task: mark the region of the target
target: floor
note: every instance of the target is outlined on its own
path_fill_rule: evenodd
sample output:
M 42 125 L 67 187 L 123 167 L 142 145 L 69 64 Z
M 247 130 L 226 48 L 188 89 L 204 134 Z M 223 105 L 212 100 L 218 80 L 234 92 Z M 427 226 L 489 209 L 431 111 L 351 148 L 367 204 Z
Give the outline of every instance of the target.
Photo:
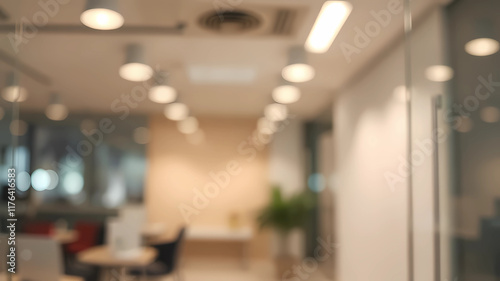
M 249 268 L 244 270 L 238 260 L 226 260 L 218 259 L 216 260 L 201 259 L 197 260 L 184 261 L 182 268 L 183 276 L 183 281 L 277 281 L 278 279 L 275 274 L 273 261 L 254 261 L 250 263 Z M 301 276 L 295 275 L 291 275 L 287 278 L 279 281 L 331 281 L 323 276 L 320 270 L 316 270 L 308 274 L 301 273 Z M 172 278 L 165 278 L 160 281 L 174 280 Z

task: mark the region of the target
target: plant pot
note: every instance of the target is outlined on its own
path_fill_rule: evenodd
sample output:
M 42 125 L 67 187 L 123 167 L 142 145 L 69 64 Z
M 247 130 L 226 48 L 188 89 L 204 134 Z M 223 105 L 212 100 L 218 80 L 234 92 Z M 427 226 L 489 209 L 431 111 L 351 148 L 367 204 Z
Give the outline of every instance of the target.
M 298 260 L 294 257 L 290 255 L 286 255 L 284 256 L 279 256 L 275 258 L 275 263 L 276 275 L 279 281 L 280 280 L 285 280 L 284 275 L 287 276 L 291 275 L 291 272 L 286 275 L 284 274 L 288 271 L 292 272 L 293 268 L 294 265 L 298 264 Z

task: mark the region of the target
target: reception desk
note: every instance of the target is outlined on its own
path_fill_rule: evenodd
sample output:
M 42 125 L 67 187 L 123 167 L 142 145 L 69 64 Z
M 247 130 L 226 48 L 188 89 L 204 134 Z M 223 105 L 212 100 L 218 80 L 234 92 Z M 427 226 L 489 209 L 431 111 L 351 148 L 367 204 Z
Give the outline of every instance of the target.
M 217 242 L 222 243 L 226 242 L 233 243 L 237 243 L 241 244 L 241 249 L 240 253 L 241 263 L 244 268 L 248 268 L 249 256 L 249 251 L 250 243 L 254 236 L 253 230 L 249 227 L 233 228 L 221 226 L 219 227 L 191 226 L 187 228 L 186 239 L 188 241 L 203 242 L 207 242 L 212 243 Z

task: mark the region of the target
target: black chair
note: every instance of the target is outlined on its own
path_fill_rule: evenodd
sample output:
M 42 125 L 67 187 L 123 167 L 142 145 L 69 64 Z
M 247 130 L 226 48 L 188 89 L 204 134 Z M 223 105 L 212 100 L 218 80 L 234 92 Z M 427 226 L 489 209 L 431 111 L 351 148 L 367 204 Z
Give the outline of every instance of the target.
M 136 268 L 129 271 L 129 275 L 133 276 L 146 277 L 158 277 L 173 274 L 177 281 L 180 279 L 180 275 L 178 271 L 178 264 L 180 252 L 181 245 L 184 237 L 185 232 L 185 228 L 182 228 L 179 233 L 176 239 L 172 242 L 153 245 L 151 246 L 157 249 L 158 255 L 155 261 L 151 264 L 144 268 Z

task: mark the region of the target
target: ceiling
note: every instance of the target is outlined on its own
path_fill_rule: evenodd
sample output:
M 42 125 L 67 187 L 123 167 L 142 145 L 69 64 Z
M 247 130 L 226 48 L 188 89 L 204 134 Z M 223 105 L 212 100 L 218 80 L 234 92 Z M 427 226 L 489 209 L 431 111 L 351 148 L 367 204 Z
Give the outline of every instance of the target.
M 181 100 L 189 106 L 194 115 L 260 116 L 265 105 L 271 101 L 271 91 L 279 83 L 281 69 L 287 63 L 287 51 L 291 46 L 304 44 L 324 0 L 147 0 L 143 1 L 120 0 L 122 12 L 125 18 L 124 32 L 106 32 L 87 29 L 79 23 L 79 16 L 85 4 L 85 0 L 59 1 L 68 3 L 61 6 L 59 11 L 50 16 L 47 29 L 40 28 L 37 32 L 27 34 L 31 37 L 15 52 L 10 41 L 8 27 L 13 24 L 15 18 L 33 19 L 42 8 L 38 4 L 39 0 L 3 1 L 0 7 L 11 16 L 9 20 L 0 20 L 1 39 L 0 50 L 9 56 L 17 58 L 19 63 L 46 77 L 48 81 L 37 81 L 33 75 L 22 75 L 22 83 L 27 87 L 30 94 L 28 100 L 21 104 L 23 110 L 34 112 L 42 111 L 48 103 L 52 91 L 59 92 L 72 113 L 105 114 L 113 112 L 112 105 L 114 101 L 136 90 L 142 84 L 123 80 L 117 72 L 125 57 L 125 46 L 130 43 L 139 43 L 144 46 L 148 63 L 155 68 L 169 71 L 171 85 L 178 89 Z M 336 92 L 352 83 L 392 45 L 403 37 L 403 13 L 394 15 L 389 25 L 383 28 L 360 53 L 352 56 L 352 61 L 348 62 L 342 53 L 341 44 L 353 45 L 357 28 L 363 28 L 375 19 L 370 12 L 384 10 L 392 0 L 352 0 L 353 11 L 330 50 L 324 54 L 309 54 L 309 62 L 316 70 L 316 77 L 311 81 L 299 85 L 303 93 L 301 100 L 290 106 L 291 112 L 303 118 L 312 118 L 330 105 Z M 261 16 L 266 24 L 272 22 L 271 10 L 282 9 L 297 11 L 291 34 L 287 35 L 268 34 L 262 30 L 238 35 L 221 35 L 198 27 L 197 19 L 203 13 L 214 10 L 220 3 L 222 7 L 229 4 L 234 5 L 234 9 L 252 11 Z M 236 83 L 196 83 L 190 80 L 188 70 L 192 67 L 228 68 L 242 69 L 254 72 L 253 81 Z M 147 99 L 131 107 L 133 112 L 139 114 L 161 113 L 164 106 L 152 102 Z M 416 14 L 420 14 L 434 4 L 436 0 L 413 1 Z M 4 77 L 11 68 L 0 57 L 0 76 Z M 186 25 L 182 30 L 174 29 L 180 24 Z M 5 80 L 0 77 L 0 86 L 4 86 Z

